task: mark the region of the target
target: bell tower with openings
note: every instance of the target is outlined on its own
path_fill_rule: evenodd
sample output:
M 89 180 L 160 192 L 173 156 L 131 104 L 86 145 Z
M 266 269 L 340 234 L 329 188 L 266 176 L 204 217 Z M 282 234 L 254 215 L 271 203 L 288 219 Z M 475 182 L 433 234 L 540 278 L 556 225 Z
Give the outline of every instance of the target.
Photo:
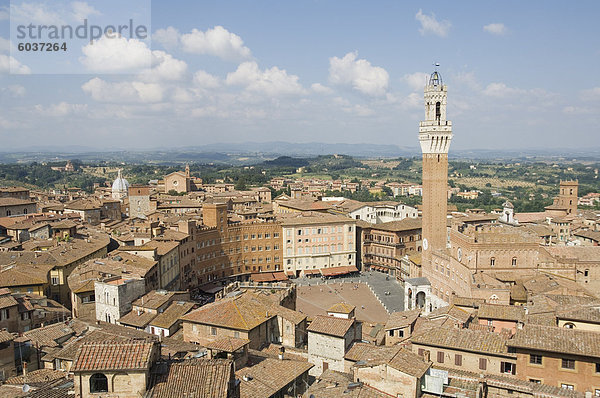
M 419 133 L 419 140 L 422 152 L 423 165 L 422 170 L 422 218 L 422 229 L 424 258 L 430 258 L 431 250 L 438 250 L 446 248 L 447 236 L 447 229 L 446 225 L 447 215 L 448 152 L 452 138 L 452 123 L 446 119 L 447 93 L 447 86 L 443 84 L 441 74 L 436 70 L 430 75 L 424 90 L 425 112 L 425 120 L 420 122 Z

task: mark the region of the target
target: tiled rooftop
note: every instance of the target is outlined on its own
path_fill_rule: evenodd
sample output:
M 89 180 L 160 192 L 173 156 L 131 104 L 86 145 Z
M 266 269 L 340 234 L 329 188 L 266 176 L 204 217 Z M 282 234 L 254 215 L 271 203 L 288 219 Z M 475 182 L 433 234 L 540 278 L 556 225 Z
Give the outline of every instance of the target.
M 132 341 L 125 343 L 87 343 L 82 345 L 77 352 L 72 371 L 121 370 L 138 370 L 150 368 L 153 352 L 156 348 L 156 343 L 145 341 Z
M 588 331 L 558 327 L 552 327 L 533 325 L 525 325 L 522 330 L 518 330 L 513 339 L 508 341 L 508 346 L 519 348 L 577 355 L 589 357 L 600 358 L 600 333 Z
M 354 320 L 350 319 L 339 318 L 331 316 L 316 315 L 307 330 L 308 332 L 312 332 L 322 334 L 343 338 L 348 331 L 352 326 L 354 324 Z

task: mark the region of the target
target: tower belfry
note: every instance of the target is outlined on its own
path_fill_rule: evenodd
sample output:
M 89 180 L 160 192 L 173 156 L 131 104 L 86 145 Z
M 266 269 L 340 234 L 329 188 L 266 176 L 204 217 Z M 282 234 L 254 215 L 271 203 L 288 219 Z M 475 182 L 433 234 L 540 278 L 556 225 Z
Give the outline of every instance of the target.
M 447 214 L 448 152 L 452 138 L 452 123 L 446 119 L 447 93 L 447 86 L 443 84 L 442 77 L 436 69 L 430 76 L 424 90 L 425 114 L 425 120 L 420 122 L 419 133 L 419 140 L 422 152 L 423 162 L 422 178 L 423 182 L 422 230 L 424 255 L 428 255 L 432 250 L 446 249 L 447 233 L 446 222 Z

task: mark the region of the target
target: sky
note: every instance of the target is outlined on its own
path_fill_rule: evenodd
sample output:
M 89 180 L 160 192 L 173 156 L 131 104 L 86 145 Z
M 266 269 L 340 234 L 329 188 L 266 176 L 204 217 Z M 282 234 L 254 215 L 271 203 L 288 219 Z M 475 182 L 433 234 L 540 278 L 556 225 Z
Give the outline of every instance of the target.
M 181 0 L 141 2 L 132 10 L 119 9 L 119 2 L 0 0 L 0 151 L 22 150 L 30 146 L 42 147 L 81 146 L 103 149 L 141 150 L 220 143 L 285 141 L 292 142 L 363 143 L 418 147 L 418 122 L 424 118 L 423 87 L 436 62 L 448 91 L 448 119 L 453 121 L 453 149 L 520 150 L 600 147 L 600 98 L 598 1 L 411 1 L 197 1 Z M 93 17 L 106 25 L 118 16 L 131 15 L 151 33 L 145 39 L 126 36 L 69 43 L 69 52 L 51 54 L 18 52 L 19 39 L 14 36 L 17 18 L 34 23 L 70 23 Z

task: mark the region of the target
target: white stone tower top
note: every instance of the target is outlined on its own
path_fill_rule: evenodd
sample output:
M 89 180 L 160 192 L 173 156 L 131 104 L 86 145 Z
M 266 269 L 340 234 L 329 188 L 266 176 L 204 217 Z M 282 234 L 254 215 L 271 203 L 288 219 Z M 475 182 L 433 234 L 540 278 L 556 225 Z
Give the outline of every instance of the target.
M 425 104 L 425 120 L 420 123 L 419 136 L 420 145 L 423 153 L 437 154 L 448 153 L 452 137 L 452 123 L 446 119 L 447 91 L 447 86 L 443 84 L 441 76 L 437 70 L 432 73 L 424 90 Z

